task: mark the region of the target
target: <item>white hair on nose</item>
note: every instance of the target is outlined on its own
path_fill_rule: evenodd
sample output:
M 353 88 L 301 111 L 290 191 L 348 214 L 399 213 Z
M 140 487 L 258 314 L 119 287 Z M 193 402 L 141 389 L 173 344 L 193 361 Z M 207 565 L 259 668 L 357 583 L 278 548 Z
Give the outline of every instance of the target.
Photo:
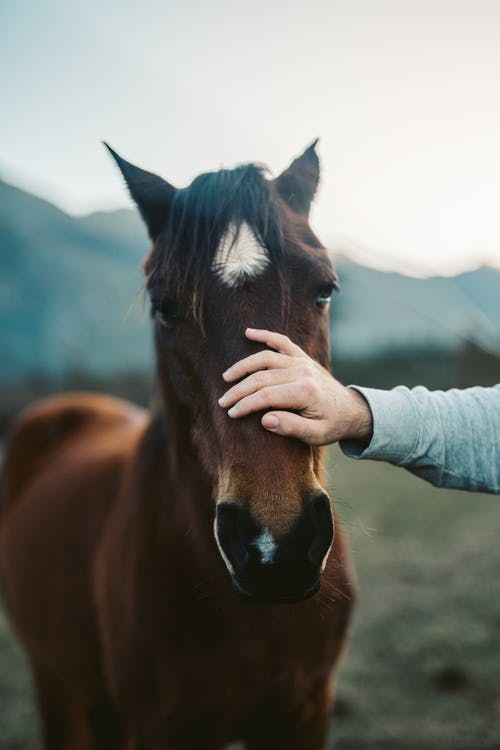
M 246 222 L 242 222 L 239 228 L 233 223 L 231 223 L 221 241 L 214 258 L 212 266 L 213 272 L 228 286 L 235 286 L 245 278 L 259 275 L 270 262 L 265 248 L 259 241 Z
M 261 564 L 266 565 L 273 563 L 274 556 L 278 546 L 274 538 L 268 528 L 264 528 L 258 537 L 254 540 L 253 545 L 257 548 L 260 553 L 261 559 Z

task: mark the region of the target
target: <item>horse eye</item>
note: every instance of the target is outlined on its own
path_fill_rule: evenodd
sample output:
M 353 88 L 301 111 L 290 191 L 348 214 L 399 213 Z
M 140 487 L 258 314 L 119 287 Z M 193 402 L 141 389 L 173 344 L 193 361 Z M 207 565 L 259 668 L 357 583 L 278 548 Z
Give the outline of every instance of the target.
M 177 303 L 172 300 L 165 300 L 158 303 L 153 302 L 151 309 L 151 316 L 161 324 L 167 327 L 171 327 L 175 321 L 181 320 L 181 315 Z
M 316 299 L 316 306 L 320 309 L 324 309 L 330 304 L 331 300 L 332 293 L 334 288 L 334 284 L 330 284 L 322 287 L 319 289 Z

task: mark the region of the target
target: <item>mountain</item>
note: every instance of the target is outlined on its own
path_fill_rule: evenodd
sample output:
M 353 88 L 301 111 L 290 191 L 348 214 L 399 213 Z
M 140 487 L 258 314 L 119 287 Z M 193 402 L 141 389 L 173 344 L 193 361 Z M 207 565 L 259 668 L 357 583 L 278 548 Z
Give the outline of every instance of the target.
M 148 246 L 146 233 L 137 214 L 131 210 L 99 212 L 83 217 L 71 217 L 46 201 L 0 181 L 0 381 L 19 380 L 36 373 L 59 378 L 76 371 L 102 376 L 120 372 L 142 372 L 152 368 L 150 328 L 142 293 L 143 280 L 140 265 Z M 500 272 L 486 267 L 451 278 L 436 277 L 422 280 L 360 266 L 341 256 L 337 261 L 342 290 L 332 303 L 332 332 L 335 357 L 359 358 L 392 351 L 427 347 L 451 352 L 468 342 L 500 352 Z
M 92 215 L 83 219 L 71 217 L 48 203 L 0 181 L 0 321 L 1 339 L 0 380 L 20 378 L 34 373 L 57 377 L 71 370 L 83 370 L 100 376 L 115 370 L 137 371 L 150 366 L 150 331 L 141 295 L 143 281 L 140 266 L 147 245 L 146 234 L 131 211 Z
M 337 355 L 358 358 L 414 348 L 453 351 L 470 344 L 496 353 L 500 352 L 500 271 L 492 268 L 482 268 L 453 277 L 434 277 L 419 279 L 395 273 L 386 273 L 358 265 L 342 257 L 337 260 L 341 291 L 332 306 L 332 335 L 334 350 Z

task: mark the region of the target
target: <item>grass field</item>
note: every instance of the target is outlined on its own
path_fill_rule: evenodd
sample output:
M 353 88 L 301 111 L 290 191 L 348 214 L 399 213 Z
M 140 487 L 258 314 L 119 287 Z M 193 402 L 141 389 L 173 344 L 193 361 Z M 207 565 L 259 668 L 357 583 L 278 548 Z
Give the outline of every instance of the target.
M 370 462 L 356 462 L 344 458 L 336 448 L 328 454 L 330 486 L 349 537 L 358 580 L 358 600 L 349 647 L 338 676 L 338 698 L 332 730 L 331 750 L 500 750 L 500 497 L 437 490 L 397 468 Z M 29 680 L 23 655 L 0 611 L 0 750 L 33 750 L 36 746 L 36 727 Z

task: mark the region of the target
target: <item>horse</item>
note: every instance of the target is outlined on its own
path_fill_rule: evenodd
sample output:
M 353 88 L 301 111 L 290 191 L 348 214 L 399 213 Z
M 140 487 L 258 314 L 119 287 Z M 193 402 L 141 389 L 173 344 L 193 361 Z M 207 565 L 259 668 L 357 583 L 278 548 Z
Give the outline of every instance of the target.
M 42 399 L 21 413 L 8 436 L 1 481 L 0 582 L 8 615 L 27 653 L 33 675 L 44 750 L 219 750 L 237 740 L 250 750 L 321 750 L 327 741 L 333 701 L 332 678 L 346 639 L 354 593 L 347 546 L 324 484 L 321 449 L 269 433 L 260 424 L 261 413 L 233 421 L 217 403 L 226 388 L 221 374 L 235 361 L 263 349 L 243 336 L 245 327 L 267 328 L 288 336 L 321 365 L 329 367 L 328 301 L 336 281 L 331 255 L 310 228 L 309 211 L 319 180 L 319 161 L 314 142 L 275 179 L 261 166 L 252 163 L 200 175 L 187 187 L 179 190 L 161 177 L 131 164 L 107 146 L 147 227 L 152 244 L 144 262 L 145 294 L 150 301 L 156 354 L 157 392 L 149 411 L 106 395 L 73 392 Z

